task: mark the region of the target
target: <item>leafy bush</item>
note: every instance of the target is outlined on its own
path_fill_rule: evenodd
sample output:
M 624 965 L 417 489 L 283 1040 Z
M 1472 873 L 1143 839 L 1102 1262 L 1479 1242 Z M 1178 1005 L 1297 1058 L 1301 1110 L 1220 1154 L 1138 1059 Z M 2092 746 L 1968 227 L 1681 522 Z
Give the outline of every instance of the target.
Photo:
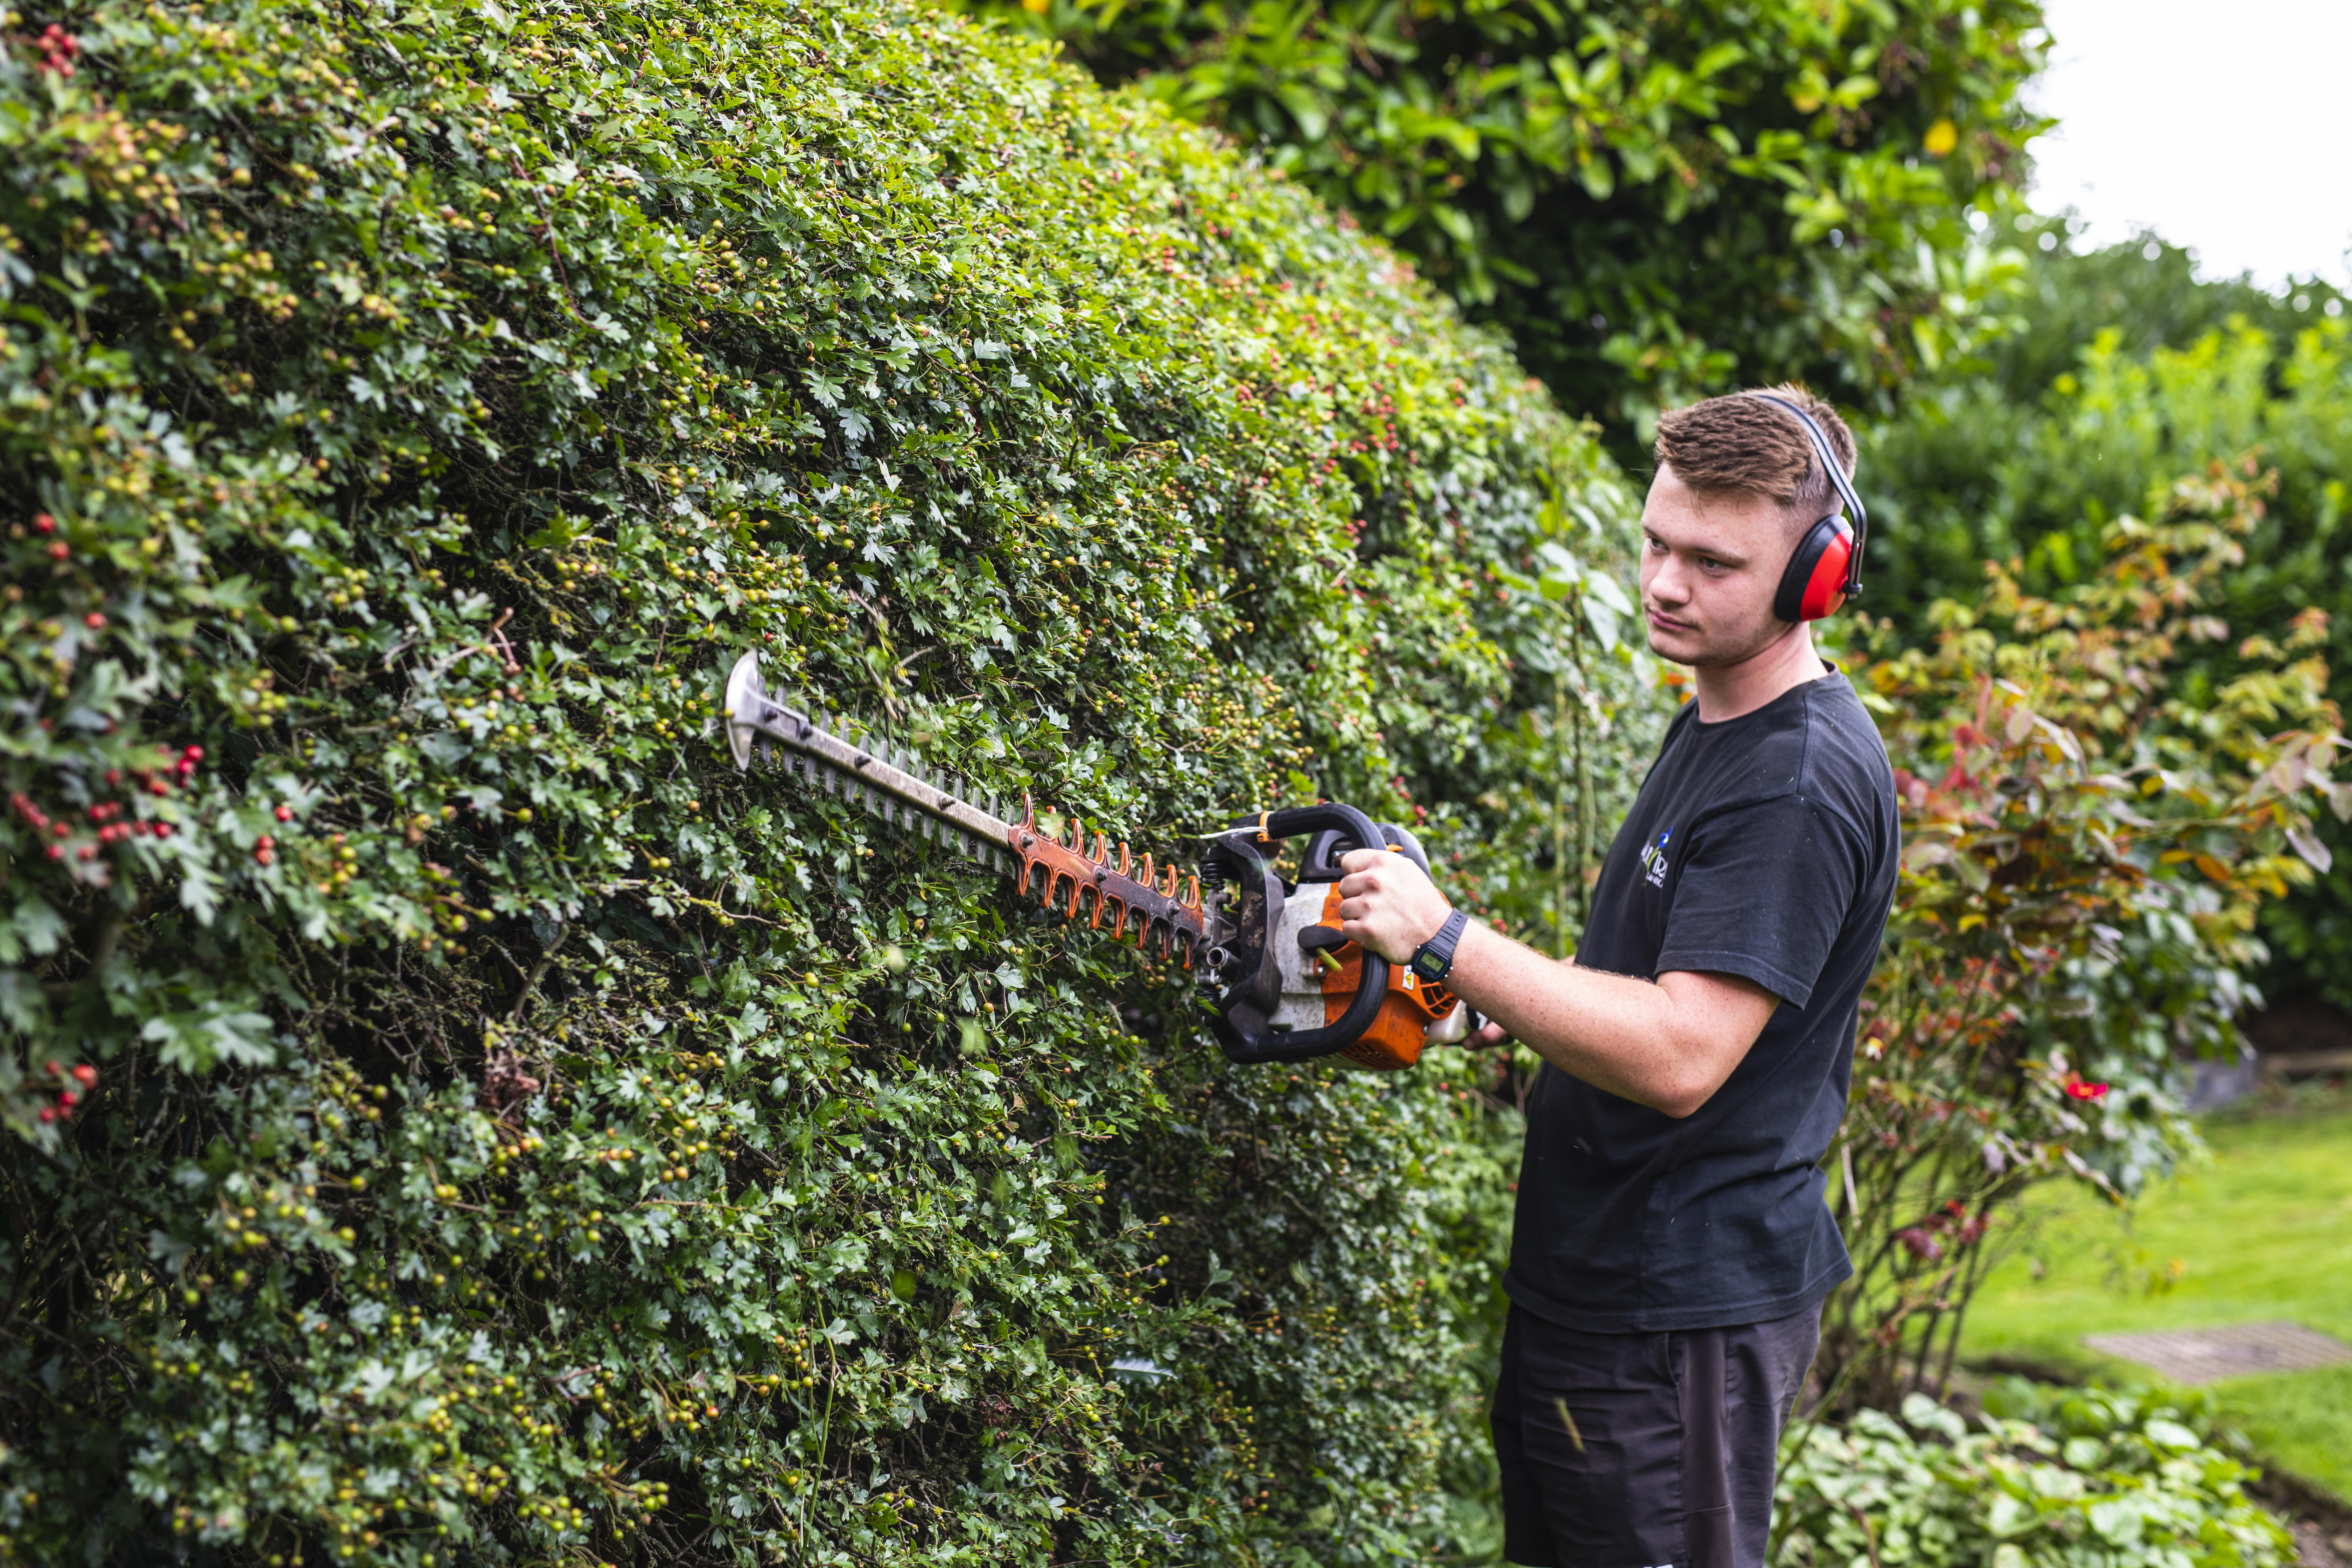
M 1916 617 L 1936 598 L 1973 596 L 1984 559 L 2019 557 L 2027 585 L 2045 593 L 2096 573 L 2103 531 L 2115 517 L 2142 510 L 2180 474 L 2253 450 L 2280 476 L 2276 500 L 2251 529 L 2247 563 L 2217 585 L 2212 607 L 2242 635 L 2273 635 L 2298 610 L 2315 605 L 2334 610 L 2342 597 L 2327 553 L 2341 515 L 2352 433 L 2351 323 L 2320 315 L 2294 332 L 2273 335 L 2242 318 L 2179 343 L 2130 352 L 2121 328 L 2103 329 L 2052 382 L 2011 391 L 1990 377 L 1937 397 L 1869 435 L 1865 460 L 1886 493 L 1887 525 L 1872 535 L 1874 606 Z
M 1935 597 L 1974 595 L 1982 559 L 2018 557 L 2024 584 L 2045 594 L 2096 572 L 2103 531 L 2114 518 L 2158 505 L 2175 475 L 2253 450 L 2278 485 L 2246 532 L 2244 561 L 2214 582 L 2207 606 L 2231 632 L 2194 651 L 2182 675 L 2184 695 L 2217 689 L 2241 671 L 2235 646 L 2250 636 L 2275 645 L 2304 611 L 2326 611 L 2335 662 L 2352 653 L 2352 583 L 2338 567 L 2352 468 L 2352 342 L 2340 293 L 2314 280 L 2269 296 L 2241 282 L 2193 283 L 2182 255 L 2151 241 L 2038 263 L 2023 302 L 2024 331 L 1993 358 L 1990 374 L 1940 389 L 1864 437 L 1868 469 L 1879 476 L 1885 526 L 1873 531 L 1872 607 L 1916 626 Z M 2331 812 L 2315 829 L 2339 868 L 2264 910 L 2262 931 L 2273 953 L 2260 970 L 2266 993 L 2311 992 L 2350 1008 L 2352 1004 L 2352 835 Z
M 2053 598 L 2026 593 L 2013 565 L 1990 571 L 1980 604 L 1938 604 L 1935 643 L 1855 661 L 1894 763 L 1906 845 L 1886 950 L 1865 999 L 1850 1109 L 1830 1157 L 1831 1184 L 1858 1272 L 1828 1303 L 1820 1370 L 1838 1405 L 1887 1406 L 1918 1385 L 1942 1387 L 1968 1300 L 2023 1188 L 2052 1177 L 2088 1179 L 2120 1201 L 2195 1143 L 2179 1105 L 2183 1054 L 2235 1055 L 2258 910 L 2326 863 L 2305 805 L 2352 799 L 2327 773 L 2341 721 L 2327 696 L 2324 616 L 2306 615 L 2278 642 L 2250 640 L 2238 650 L 2245 671 L 2217 689 L 2184 677 L 2182 667 L 2223 630 L 2203 606 L 2239 567 L 2268 487 L 2247 464 L 2179 481 L 2158 523 L 2124 517 L 2108 525 L 2098 575 Z
M 1395 262 L 1211 141 L 970 26 L 885 4 L 559 6 L 101 4 L 11 25 L 0 73 L 0 483 L 8 502 L 0 1089 L 0 1557 L 431 1563 L 450 1561 L 1361 1561 L 1419 1549 L 1442 1521 L 1506 1179 L 1453 1059 L 1401 1079 L 1227 1068 L 1202 1044 L 1184 981 L 1009 900 L 1001 883 L 772 772 L 739 778 L 709 738 L 711 679 L 742 646 L 982 789 L 1069 805 L 1168 854 L 1223 813 L 1328 792 L 1388 812 L 1454 790 L 1436 819 L 1469 842 L 1540 831 L 1522 802 L 1480 803 L 1559 710 L 1543 673 L 1512 668 L 1516 572 L 1595 595 L 1621 495 L 1592 441 Z M 1623 709 L 1625 661 L 1589 656 L 1579 677 L 1596 715 Z
M 1780 1568 L 1814 1568 L 1824 1564 L 1974 1563 L 1985 1568 L 2105 1568 L 2125 1564 L 2185 1568 L 2263 1568 L 2294 1562 L 2292 1538 L 2244 1492 L 2255 1472 L 2221 1444 L 2212 1430 L 2210 1404 L 2194 1395 L 2180 1405 L 2130 1392 L 2053 1389 L 2007 1378 L 1988 1392 L 1979 1431 L 1922 1394 L 1905 1400 L 1900 1422 L 1876 1411 L 1864 1411 L 1843 1429 L 1817 1426 L 1795 1431 L 1779 1479 L 1772 1562 Z
M 2013 248 L 1973 243 L 1969 223 L 2012 214 L 2036 121 L 2020 106 L 2019 89 L 2041 65 L 2041 6 L 2033 0 L 1825 8 L 1796 0 L 1669 7 L 1612 0 L 1570 5 L 1141 0 L 983 0 L 980 8 L 1041 27 L 1108 81 L 1124 81 L 1223 128 L 1417 256 L 1432 277 L 1503 327 L 1567 408 L 1600 416 L 1633 453 L 1656 410 L 1738 384 L 1800 376 L 1841 400 L 1881 407 L 1914 374 L 1937 368 L 1990 327 L 2021 260 Z

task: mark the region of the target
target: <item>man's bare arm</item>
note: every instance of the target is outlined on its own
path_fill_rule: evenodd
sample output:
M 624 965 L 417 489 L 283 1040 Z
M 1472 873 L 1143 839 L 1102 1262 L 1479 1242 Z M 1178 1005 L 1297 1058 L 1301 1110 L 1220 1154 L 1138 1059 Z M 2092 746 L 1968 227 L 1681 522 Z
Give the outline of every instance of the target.
M 1746 1056 L 1779 1004 L 1770 992 L 1741 977 L 1710 973 L 1668 972 L 1654 983 L 1581 968 L 1547 957 L 1474 921 L 1463 933 L 1446 986 L 1565 1072 L 1610 1092 L 1679 1119 L 1692 1114 L 1710 1099 Z M 1344 932 L 1395 963 L 1402 962 L 1444 922 L 1448 906 L 1426 877 L 1402 857 L 1378 851 L 1355 851 L 1345 858 L 1339 912 Z
M 1680 1119 L 1705 1106 L 1751 1048 L 1779 1003 L 1767 990 L 1742 977 L 1713 973 L 1669 972 L 1654 983 L 1579 967 L 1552 959 L 1475 922 L 1465 931 L 1447 986 L 1559 1068 L 1604 1090 Z

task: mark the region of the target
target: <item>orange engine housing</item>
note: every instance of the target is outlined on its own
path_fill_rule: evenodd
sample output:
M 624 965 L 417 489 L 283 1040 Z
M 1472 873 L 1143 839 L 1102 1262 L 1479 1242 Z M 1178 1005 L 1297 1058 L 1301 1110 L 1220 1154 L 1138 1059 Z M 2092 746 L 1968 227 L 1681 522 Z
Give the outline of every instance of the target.
M 1458 999 L 1442 984 L 1423 983 L 1406 964 L 1390 964 L 1388 993 L 1370 1026 L 1357 1041 L 1339 1053 L 1342 1059 L 1361 1069 L 1382 1071 L 1402 1070 L 1414 1067 L 1425 1046 L 1424 1031 L 1452 1012 Z M 1339 1021 L 1362 984 L 1362 950 L 1351 942 L 1333 952 L 1339 967 L 1324 971 L 1321 983 L 1327 1025 Z M 1337 910 L 1341 900 L 1335 882 L 1325 899 L 1320 924 L 1337 929 L 1340 922 Z

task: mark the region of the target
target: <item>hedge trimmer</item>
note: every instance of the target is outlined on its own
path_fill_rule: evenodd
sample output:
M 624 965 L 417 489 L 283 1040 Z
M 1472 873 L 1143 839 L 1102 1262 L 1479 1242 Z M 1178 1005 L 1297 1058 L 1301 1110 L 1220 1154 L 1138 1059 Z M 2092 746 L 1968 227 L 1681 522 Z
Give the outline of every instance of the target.
M 1132 856 L 1073 818 L 1059 834 L 1039 827 L 1034 804 L 1024 795 L 1019 823 L 1004 820 L 1007 803 L 961 798 L 955 778 L 932 775 L 878 734 L 845 738 L 763 691 L 755 652 L 746 652 L 731 669 L 721 702 L 729 745 L 739 768 L 781 749 L 784 767 L 894 823 L 964 848 L 982 863 L 1014 879 L 1017 894 L 1112 933 L 1195 973 L 1225 1056 L 1237 1062 L 1289 1062 L 1336 1055 L 1359 1067 L 1389 1071 L 1414 1066 L 1425 1044 L 1459 1042 L 1470 1032 L 1471 1014 L 1450 993 L 1346 939 L 1339 923 L 1340 858 L 1360 846 L 1380 844 L 1429 869 L 1425 855 L 1412 833 L 1337 803 L 1263 813 L 1208 837 L 1196 872 Z M 1302 836 L 1307 841 L 1295 878 L 1286 879 L 1276 865 L 1281 844 Z

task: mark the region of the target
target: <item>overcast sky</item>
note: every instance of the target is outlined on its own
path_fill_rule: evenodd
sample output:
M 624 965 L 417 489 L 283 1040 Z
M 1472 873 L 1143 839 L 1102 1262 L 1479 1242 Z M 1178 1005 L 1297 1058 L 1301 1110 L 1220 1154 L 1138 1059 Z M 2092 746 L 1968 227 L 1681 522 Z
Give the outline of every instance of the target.
M 2344 253 L 2352 243 L 2352 178 L 2347 172 L 2347 63 L 2352 63 L 2352 0 L 2044 0 L 2053 43 L 2051 68 L 2030 101 L 2061 124 L 2036 142 L 2035 207 L 2049 213 L 2074 205 L 2091 225 L 2078 244 L 2090 247 L 2122 240 L 2139 224 L 2198 252 L 2202 274 L 2211 278 L 2250 271 L 2267 286 L 2315 272 L 2341 286 L 2352 281 Z

